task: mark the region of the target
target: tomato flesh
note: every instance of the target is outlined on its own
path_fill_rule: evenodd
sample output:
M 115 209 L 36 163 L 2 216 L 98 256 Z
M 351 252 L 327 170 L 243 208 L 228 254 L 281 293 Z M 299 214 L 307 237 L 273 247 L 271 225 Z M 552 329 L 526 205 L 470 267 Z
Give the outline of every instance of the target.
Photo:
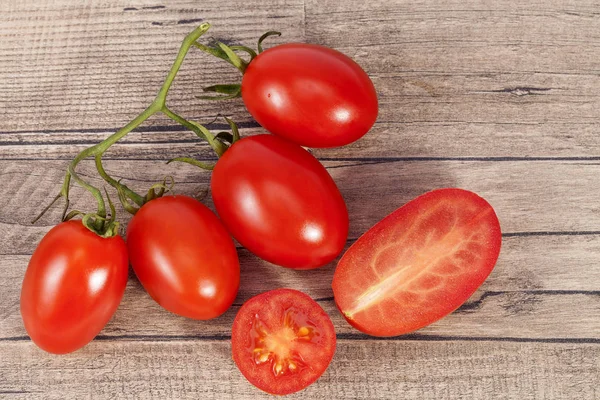
M 230 233 L 246 248 L 264 260 L 289 268 L 302 269 L 317 268 L 330 262 L 338 256 L 345 246 L 348 230 L 348 214 L 344 200 L 332 178 L 318 160 L 300 146 L 273 135 L 258 135 L 244 138 L 233 144 L 217 162 L 211 178 L 211 191 L 216 210 Z
M 425 194 L 413 200 L 386 217 L 357 240 L 342 257 L 335 272 L 332 286 L 336 304 L 350 324 L 365 333 L 376 336 L 396 336 L 419 329 L 434 322 L 455 310 L 468 299 L 490 274 L 499 255 L 501 244 L 501 234 L 499 222 L 493 208 L 484 199 L 469 191 L 458 189 L 440 189 Z
M 228 233 L 214 213 L 197 200 L 187 196 L 165 196 L 151 201 L 144 205 L 131 220 L 127 229 L 127 244 L 132 266 L 140 282 L 153 299 L 170 312 L 190 318 L 203 320 L 215 318 L 225 312 L 232 304 L 237 294 L 240 277 L 239 263 L 234 243 Z
M 294 393 L 308 386 L 318 379 L 328 367 L 334 355 L 336 340 L 334 328 L 330 318 L 318 304 L 304 293 L 289 289 L 278 289 L 253 297 L 242 306 L 234 321 L 232 331 L 232 352 L 234 361 L 246 379 L 255 386 L 268 393 L 280 395 Z
M 115 312 L 123 296 L 128 277 L 128 259 L 126 245 L 121 237 L 103 238 L 86 228 L 81 221 L 70 221 L 60 223 L 49 231 L 43 238 L 32 255 L 24 279 L 21 291 L 20 306 L 21 313 L 26 330 L 34 343 L 47 352 L 61 354 L 72 352 L 86 345 L 102 330 Z
M 249 112 L 262 126 L 270 132 L 304 146 L 315 147 L 332 147 L 346 145 L 362 137 L 372 126 L 377 118 L 378 102 L 374 86 L 368 76 L 356 62 L 338 51 L 322 46 L 298 43 L 291 43 L 273 47 L 258 55 L 247 67 L 242 82 L 242 98 Z

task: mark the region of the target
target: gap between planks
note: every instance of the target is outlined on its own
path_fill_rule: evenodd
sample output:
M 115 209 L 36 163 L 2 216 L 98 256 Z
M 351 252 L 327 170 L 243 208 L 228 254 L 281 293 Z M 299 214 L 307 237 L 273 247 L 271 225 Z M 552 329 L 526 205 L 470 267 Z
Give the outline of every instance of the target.
M 539 343 L 562 344 L 600 344 L 600 338 L 537 338 L 515 337 L 482 337 L 439 335 L 411 334 L 395 337 L 376 337 L 358 333 L 341 333 L 336 335 L 338 341 L 358 342 L 363 341 L 375 342 L 380 341 L 409 342 L 419 341 L 426 342 L 496 342 L 523 343 Z M 92 340 L 97 341 L 120 342 L 130 341 L 143 342 L 187 342 L 191 341 L 204 342 L 214 342 L 227 341 L 231 340 L 231 335 L 98 335 Z M 31 342 L 30 338 L 26 336 L 0 338 L 0 342 Z

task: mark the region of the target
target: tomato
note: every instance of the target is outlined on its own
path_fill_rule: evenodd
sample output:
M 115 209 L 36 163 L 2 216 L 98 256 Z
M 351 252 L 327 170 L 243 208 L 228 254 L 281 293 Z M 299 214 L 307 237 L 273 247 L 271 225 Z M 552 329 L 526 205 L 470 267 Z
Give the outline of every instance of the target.
M 232 304 L 238 291 L 240 276 L 239 262 L 233 241 L 217 217 L 204 205 L 191 197 L 183 196 L 165 196 L 148 202 L 137 212 L 128 225 L 126 240 L 132 267 L 142 285 L 154 300 L 168 311 L 185 317 L 204 320 L 214 318 L 225 312 Z
M 458 189 L 440 189 L 425 194 L 411 201 L 382 220 L 357 240 L 342 257 L 334 274 L 333 287 L 335 302 L 349 323 L 361 331 L 374 336 L 395 336 L 416 330 L 434 322 L 455 310 L 471 296 L 491 272 L 499 255 L 501 244 L 501 234 L 499 222 L 493 209 L 484 199 L 469 191 Z
M 377 94 L 370 79 L 357 63 L 338 51 L 318 45 L 294 43 L 276 46 L 261 53 L 248 65 L 242 80 L 242 98 L 250 114 L 267 130 L 301 145 L 312 147 L 334 147 L 348 144 L 360 138 L 369 131 L 377 118 L 378 108 Z
M 61 223 L 50 230 L 42 239 L 32 256 L 25 274 L 21 291 L 20 308 L 25 328 L 34 343 L 47 352 L 61 354 L 72 352 L 86 345 L 102 330 L 116 310 L 123 296 L 128 276 L 128 260 L 126 247 L 122 237 L 103 238 L 86 228 L 81 221 L 69 221 Z
M 261 294 L 250 299 L 241 307 L 234 321 L 232 329 L 232 351 L 234 362 L 248 381 L 261 390 L 272 394 L 281 395 L 293 393 L 305 388 L 314 382 L 325 372 L 335 353 L 336 339 L 334 327 L 328 315 L 317 303 L 304 293 L 290 289 L 278 289 Z
M 218 161 L 212 174 L 211 189 L 216 210 L 227 228 L 238 241 L 249 250 L 265 260 L 285 267 L 301 269 L 317 268 L 330 262 L 343 250 L 348 232 L 348 215 L 345 203 L 336 185 L 324 167 L 308 152 L 299 146 L 274 135 L 258 135 L 244 138 L 233 144 Z

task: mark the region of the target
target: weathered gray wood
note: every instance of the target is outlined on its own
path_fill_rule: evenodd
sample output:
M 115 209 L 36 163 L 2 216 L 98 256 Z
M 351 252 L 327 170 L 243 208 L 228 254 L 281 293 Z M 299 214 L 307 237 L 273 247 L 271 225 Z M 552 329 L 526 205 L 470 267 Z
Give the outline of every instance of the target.
M 304 391 L 288 397 L 294 399 L 432 399 L 497 400 L 569 399 L 592 400 L 599 397 L 600 347 L 592 344 L 572 344 L 451 341 L 447 342 L 379 341 L 357 341 L 339 340 L 337 354 L 329 368 L 319 380 Z M 47 355 L 29 343 L 0 342 L 0 350 L 3 355 L 0 359 L 0 393 L 14 399 L 126 399 L 149 398 L 172 399 L 240 399 L 271 398 L 246 382 L 231 360 L 229 343 L 225 341 L 193 342 L 95 342 L 77 353 L 60 357 Z M 20 368 L 16 369 L 8 360 L 14 361 Z
M 600 272 L 596 267 L 600 250 L 600 235 L 566 236 L 505 237 L 503 252 L 494 271 L 484 284 L 461 309 L 437 323 L 419 331 L 418 335 L 433 335 L 471 337 L 568 338 L 600 338 L 600 299 L 597 283 L 600 279 Z M 315 298 L 329 312 L 339 333 L 358 333 L 347 325 L 335 307 L 330 286 L 335 264 L 313 271 L 295 271 L 275 266 L 260 260 L 245 250 L 239 250 L 242 271 L 240 291 L 234 307 L 223 316 L 213 321 L 203 322 L 194 321 L 169 314 L 154 303 L 132 275 L 123 301 L 117 313 L 100 335 L 108 337 L 121 337 L 130 335 L 155 336 L 194 336 L 229 335 L 232 321 L 241 304 L 254 295 L 278 287 L 289 287 L 303 291 Z M 4 305 L 1 318 L 0 338 L 21 337 L 26 336 L 19 313 L 20 285 L 29 259 L 29 255 L 5 255 L 0 260 L 0 304 Z
M 63 128 L 87 128 L 110 127 L 122 125 L 147 106 L 159 88 L 184 36 L 202 21 L 210 21 L 214 26 L 209 37 L 254 45 L 259 36 L 267 30 L 278 29 L 286 32 L 286 41 L 300 41 L 304 31 L 303 3 L 298 0 L 248 1 L 243 3 L 212 0 L 203 2 L 171 1 L 166 3 L 124 0 L 95 2 L 88 0 L 75 6 L 70 1 L 40 2 L 28 1 L 3 2 L 4 11 L 0 12 L 0 52 L 3 58 L 0 80 L 3 94 L 0 105 L 4 111 L 0 131 Z M 239 74 L 232 66 L 194 50 L 179 74 L 170 96 L 174 109 L 182 110 L 191 117 L 212 117 L 221 111 L 221 105 L 194 99 L 204 85 L 240 80 Z M 230 110 L 232 115 L 239 116 L 244 109 L 240 102 Z M 281 43 L 276 37 L 271 43 Z
M 127 2 L 97 5 L 87 8 L 74 8 L 66 1 L 41 6 L 33 2 L 11 3 L 0 30 L 4 39 L 0 44 L 7 65 L 0 72 L 3 96 L 0 105 L 7 110 L 0 124 L 0 131 L 23 131 L 15 141 L 27 141 L 33 133 L 50 129 L 78 130 L 74 135 L 87 138 L 89 128 L 110 130 L 124 124 L 151 101 L 176 51 L 180 40 L 200 18 L 214 22 L 214 36 L 251 45 L 260 33 L 268 29 L 282 29 L 286 36 L 271 43 L 306 40 L 340 49 L 357 60 L 373 78 L 381 98 L 380 118 L 372 132 L 359 142 L 344 148 L 317 151 L 320 156 L 530 156 L 535 155 L 576 156 L 597 155 L 600 148 L 593 127 L 598 123 L 599 81 L 596 65 L 600 22 L 594 15 L 594 2 L 578 2 L 576 9 L 554 0 L 517 5 L 509 1 L 502 4 L 406 2 L 402 1 L 366 2 L 307 1 L 306 8 L 298 1 L 222 5 L 213 1 L 200 7 L 180 1 L 170 3 L 162 9 L 150 9 Z M 187 117 L 206 120 L 222 111 L 245 123 L 250 120 L 240 100 L 218 104 L 193 99 L 203 85 L 240 79 L 234 70 L 219 62 L 193 52 L 172 92 L 171 103 Z M 55 40 L 41 43 L 40 30 Z M 34 18 L 36 11 L 51 16 L 40 21 Z M 58 133 L 56 140 L 73 140 Z M 23 41 L 36 46 L 22 46 Z
M 357 152 L 367 155 L 497 155 L 597 155 L 600 149 L 593 125 L 598 123 L 598 113 L 600 80 L 597 73 L 599 19 L 595 17 L 597 6 L 593 1 L 581 1 L 573 8 L 560 1 L 502 2 L 476 2 L 450 1 L 432 3 L 427 1 L 406 2 L 402 1 L 348 2 L 308 0 L 306 21 L 311 27 L 306 33 L 306 40 L 338 48 L 353 57 L 371 73 L 381 98 L 381 110 L 376 134 L 367 136 L 353 146 L 341 149 L 339 153 L 349 157 Z
M 488 122 L 456 119 L 449 114 L 450 121 L 420 121 L 378 122 L 366 136 L 351 145 L 334 149 L 312 149 L 315 156 L 322 158 L 351 158 L 436 157 L 440 158 L 455 157 L 562 157 L 566 156 L 596 158 L 600 151 L 597 138 L 597 122 L 553 121 L 548 123 L 534 122 Z M 136 157 L 167 159 L 188 154 L 214 158 L 214 153 L 206 144 L 190 132 L 182 131 L 165 119 L 159 119 L 156 123 L 132 133 L 112 148 L 107 156 L 111 158 L 129 159 Z M 79 131 L 72 132 L 61 130 L 46 133 L 42 131 L 28 131 L 20 133 L 0 133 L 0 159 L 71 159 L 80 151 L 108 137 L 113 132 L 104 127 L 98 132 Z M 242 136 L 266 133 L 261 127 L 241 128 Z M 207 123 L 213 119 L 206 114 L 197 119 L 200 123 Z M 215 132 L 226 129 L 222 124 L 214 128 Z M 523 109 L 518 105 L 514 105 L 519 113 Z M 560 111 L 559 115 L 569 115 L 567 111 Z M 475 101 L 471 106 L 479 106 Z M 431 103 L 428 107 L 437 106 Z
M 332 317 L 340 338 L 335 360 L 322 379 L 295 398 L 482 399 L 600 399 L 600 303 L 599 288 L 600 220 L 599 190 L 600 146 L 599 6 L 594 0 L 565 3 L 559 0 L 514 1 L 336 0 L 203 1 L 107 0 L 68 1 L 0 0 L 0 174 L 3 184 L 0 203 L 0 398 L 191 398 L 240 399 L 262 397 L 241 376 L 231 361 L 228 337 L 235 312 L 243 301 L 260 292 L 282 286 L 300 289 L 317 299 Z M 132 274 L 122 306 L 97 340 L 75 354 L 58 357 L 41 352 L 27 339 L 18 311 L 21 280 L 34 246 L 58 219 L 58 206 L 33 227 L 27 222 L 60 187 L 67 160 L 129 121 L 152 100 L 183 38 L 201 20 L 214 23 L 210 36 L 251 46 L 266 29 L 283 30 L 283 38 L 271 38 L 266 46 L 289 41 L 306 41 L 335 47 L 357 60 L 372 77 L 380 97 L 380 117 L 369 135 L 345 148 L 315 150 L 340 187 L 350 208 L 352 240 L 399 205 L 428 190 L 449 185 L 475 190 L 489 200 L 498 212 L 505 235 L 498 266 L 477 293 L 457 312 L 405 339 L 367 340 L 346 324 L 333 304 L 330 285 L 334 264 L 315 271 L 295 272 L 266 264 L 241 248 L 242 282 L 236 305 L 217 321 L 199 322 L 173 316 L 154 304 Z M 107 171 L 142 190 L 168 174 L 175 176 L 179 193 L 194 194 L 208 187 L 210 175 L 188 166 L 165 166 L 163 161 L 176 156 L 213 157 L 206 146 L 165 118 L 155 117 L 106 154 Z M 194 51 L 186 62 L 168 100 L 174 109 L 187 117 L 206 123 L 220 111 L 241 123 L 243 135 L 262 132 L 238 100 L 217 104 L 194 99 L 202 86 L 240 80 L 239 73 L 226 64 Z M 89 210 L 93 205 L 90 197 L 77 187 L 72 192 L 73 206 Z M 80 168 L 84 177 L 99 183 L 88 160 Z
M 597 200 L 600 196 L 600 187 L 596 184 L 600 171 L 600 161 L 407 161 L 325 161 L 324 164 L 337 183 L 346 200 L 351 220 L 349 238 L 356 238 L 385 216 L 418 195 L 440 187 L 460 187 L 474 191 L 488 200 L 496 210 L 504 233 L 556 231 L 571 232 L 600 230 L 600 205 Z M 0 253 L 30 253 L 45 231 L 39 227 L 55 225 L 63 208 L 57 205 L 34 228 L 28 223 L 60 189 L 67 161 L 0 161 L 0 175 L 5 183 L 4 192 L 0 193 L 0 223 L 5 234 L 0 237 Z M 209 187 L 210 174 L 190 165 L 144 161 L 106 161 L 107 173 L 123 179 L 134 188 L 143 191 L 166 175 L 172 175 L 178 184 L 176 188 L 177 193 L 192 194 Z M 76 186 L 71 197 L 73 209 L 90 210 L 96 209 L 92 197 Z M 82 163 L 79 170 L 84 178 L 97 185 L 101 184 L 91 160 Z M 121 211 L 119 218 L 125 223 L 129 217 Z M 204 201 L 211 207 L 210 195 Z

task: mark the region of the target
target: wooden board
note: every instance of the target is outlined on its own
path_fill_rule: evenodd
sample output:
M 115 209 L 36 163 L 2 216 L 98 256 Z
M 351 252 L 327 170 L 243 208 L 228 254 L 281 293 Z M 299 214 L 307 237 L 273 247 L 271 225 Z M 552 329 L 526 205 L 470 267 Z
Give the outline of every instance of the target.
M 600 195 L 600 187 L 594 184 L 600 174 L 600 162 L 562 161 L 438 161 L 390 160 L 368 161 L 336 161 L 324 160 L 323 163 L 338 184 L 347 204 L 351 218 L 349 238 L 356 239 L 372 225 L 409 200 L 428 191 L 442 187 L 460 187 L 477 192 L 489 201 L 496 210 L 505 234 L 519 234 L 551 232 L 582 233 L 600 231 L 600 204 L 596 200 Z M 63 209 L 58 205 L 33 228 L 28 222 L 40 211 L 42 199 L 52 199 L 60 190 L 68 162 L 39 160 L 32 162 L 0 161 L 0 177 L 6 177 L 7 189 L 14 195 L 0 197 L 0 223 L 15 224 L 14 231 L 5 230 L 8 236 L 25 235 L 29 232 L 42 233 L 41 225 L 53 226 Z M 178 183 L 175 188 L 177 193 L 193 194 L 209 189 L 210 174 L 193 166 L 171 164 L 165 167 L 164 162 L 142 161 L 110 161 L 106 163 L 106 171 L 116 178 L 120 178 L 142 193 L 166 175 L 172 176 Z M 73 208 L 94 209 L 93 198 L 81 188 L 75 187 L 71 197 Z M 85 178 L 98 185 L 102 185 L 91 161 L 85 161 L 78 170 Z M 40 236 L 27 245 L 31 251 Z M 120 211 L 120 216 L 126 223 L 128 216 Z M 208 205 L 213 206 L 208 195 L 205 200 Z M 374 176 L 385 178 L 370 179 Z
M 0 175 L 4 189 L 0 195 L 0 398 L 78 399 L 82 398 L 231 399 L 263 398 L 262 393 L 247 383 L 231 361 L 229 340 L 232 320 L 242 303 L 254 295 L 280 286 L 301 289 L 316 299 L 331 316 L 338 334 L 338 350 L 331 366 L 318 382 L 292 399 L 600 399 L 600 168 L 599 106 L 600 6 L 592 0 L 567 3 L 557 0 L 483 2 L 474 0 L 376 0 L 161 1 L 153 0 L 5 0 L 0 3 Z M 214 24 L 205 42 L 216 39 L 253 46 L 264 30 L 283 30 L 282 38 L 270 38 L 267 46 L 292 41 L 319 43 L 342 51 L 358 61 L 372 78 L 380 99 L 380 116 L 368 136 L 344 148 L 312 150 L 336 181 L 347 202 L 351 218 L 348 246 L 382 217 L 414 197 L 434 188 L 454 186 L 473 190 L 488 199 L 498 213 L 503 231 L 503 247 L 497 266 L 483 286 L 454 314 L 411 335 L 383 340 L 370 338 L 352 329 L 336 310 L 330 285 L 336 262 L 316 271 L 290 271 L 265 263 L 239 246 L 242 267 L 241 288 L 233 307 L 217 320 L 198 322 L 170 315 L 150 299 L 132 273 L 120 309 L 94 342 L 74 354 L 58 357 L 39 351 L 27 337 L 19 313 L 20 285 L 30 256 L 42 236 L 56 223 L 60 210 L 56 206 L 34 226 L 28 222 L 59 189 L 69 159 L 125 124 L 151 102 L 178 49 L 182 37 L 203 20 Z M 165 160 L 184 155 L 215 161 L 207 144 L 159 114 L 112 148 L 105 156 L 107 171 L 140 191 L 170 174 L 177 180 L 177 192 L 202 196 L 210 208 L 209 174 L 186 165 L 164 165 Z M 218 112 L 235 118 L 245 136 L 264 132 L 245 110 L 241 99 L 216 104 L 195 99 L 204 85 L 241 80 L 238 71 L 195 50 L 189 56 L 169 96 L 169 104 L 182 115 L 207 124 Z M 72 192 L 73 207 L 93 208 L 91 197 L 77 186 Z M 86 179 L 99 184 L 91 161 L 82 161 L 79 170 Z M 221 121 L 208 127 L 225 129 Z M 125 226 L 128 219 L 120 209 Z
M 343 339 L 338 342 L 336 357 L 322 378 L 303 392 L 288 398 L 321 400 L 338 399 L 421 399 L 425 400 L 452 399 L 570 399 L 593 400 L 600 395 L 597 383 L 600 370 L 598 344 L 565 343 L 462 341 L 351 340 Z M 233 399 L 274 398 L 263 394 L 244 380 L 230 358 L 230 344 L 226 341 L 132 341 L 113 343 L 98 340 L 87 346 L 84 357 L 80 352 L 58 358 L 50 356 L 25 342 L 0 342 L 0 372 L 4 379 L 0 383 L 0 395 L 17 399 L 43 398 L 48 399 L 64 399 L 66 393 L 75 398 L 114 398 Z M 20 366 L 16 370 L 8 359 Z M 223 361 L 214 363 L 215 356 Z

